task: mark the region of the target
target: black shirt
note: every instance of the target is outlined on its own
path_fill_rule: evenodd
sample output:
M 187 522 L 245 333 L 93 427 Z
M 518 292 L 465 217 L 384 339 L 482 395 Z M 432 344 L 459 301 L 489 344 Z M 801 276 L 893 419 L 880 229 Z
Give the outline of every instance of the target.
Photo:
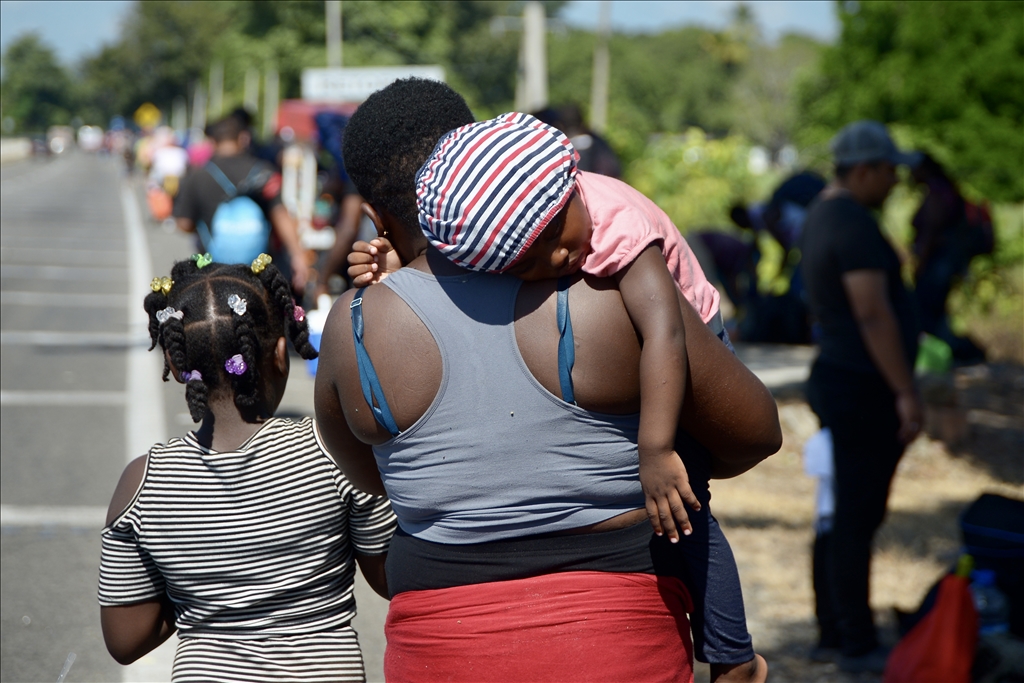
M 239 195 L 249 196 L 261 207 L 269 219 L 270 211 L 280 203 L 281 177 L 270 163 L 244 153 L 232 156 L 214 156 L 211 160 L 235 186 Z M 197 224 L 202 222 L 209 227 L 217 209 L 229 196 L 205 167 L 194 169 L 185 177 L 175 203 L 174 216 L 190 219 Z
M 857 270 L 881 270 L 886 274 L 888 299 L 898 321 L 907 362 L 913 367 L 917 351 L 918 322 L 912 300 L 902 281 L 899 258 L 892 247 L 882 235 L 877 222 L 868 210 L 851 198 L 841 196 L 828 199 L 819 199 L 812 204 L 807 215 L 802 236 L 802 268 L 811 311 L 821 325 L 820 361 L 861 372 L 878 372 L 866 349 L 842 282 L 842 274 Z

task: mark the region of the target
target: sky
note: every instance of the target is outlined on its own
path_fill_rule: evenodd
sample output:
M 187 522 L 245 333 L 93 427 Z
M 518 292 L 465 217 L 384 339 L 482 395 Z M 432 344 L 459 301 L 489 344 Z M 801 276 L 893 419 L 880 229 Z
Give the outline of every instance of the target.
M 53 48 L 63 63 L 72 65 L 85 55 L 96 52 L 105 43 L 114 41 L 118 35 L 119 23 L 133 4 L 126 0 L 57 1 L 19 0 L 1 0 L 0 5 L 0 53 L 23 32 L 35 31 Z M 689 1 L 611 0 L 612 30 L 630 32 L 655 32 L 663 29 L 695 24 L 721 29 L 727 25 L 737 2 L 733 0 Z M 838 28 L 833 1 L 803 1 L 761 0 L 749 3 L 767 38 L 774 39 L 785 32 L 796 31 L 828 41 L 835 38 Z M 594 28 L 598 23 L 600 1 L 595 0 L 575 0 L 562 9 L 561 18 L 571 25 L 583 28 Z
M 625 32 L 654 32 L 686 25 L 700 25 L 718 30 L 727 26 L 738 2 L 734 0 L 694 1 L 633 1 L 613 0 L 611 4 L 611 21 L 613 30 Z M 837 36 L 839 25 L 835 13 L 835 3 L 827 0 L 804 1 L 760 0 L 747 3 L 767 38 L 773 41 L 786 32 L 799 32 L 826 41 L 831 41 Z M 598 23 L 601 3 L 597 0 L 575 0 L 562 9 L 561 18 L 571 25 L 593 29 Z

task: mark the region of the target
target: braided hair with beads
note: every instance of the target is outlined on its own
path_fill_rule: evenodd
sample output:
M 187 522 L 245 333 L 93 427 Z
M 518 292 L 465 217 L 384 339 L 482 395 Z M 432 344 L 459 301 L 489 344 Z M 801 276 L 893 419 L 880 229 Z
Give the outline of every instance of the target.
M 260 369 L 274 351 L 278 338 L 286 335 L 303 359 L 314 359 L 318 354 L 309 341 L 309 330 L 302 311 L 293 301 L 290 286 L 277 268 L 269 263 L 269 257 L 262 256 L 251 266 L 210 263 L 202 258 L 176 262 L 169 278 L 156 278 L 144 304 L 149 317 L 150 351 L 158 344 L 165 352 L 163 379 L 167 382 L 172 365 L 181 374 L 186 386 L 186 398 L 193 421 L 199 422 L 207 415 L 209 395 L 228 384 L 233 392 L 235 405 L 244 410 L 257 406 L 264 397 Z M 239 375 L 225 370 L 225 362 L 240 354 L 244 369 Z M 228 304 L 232 297 L 243 302 L 241 306 Z

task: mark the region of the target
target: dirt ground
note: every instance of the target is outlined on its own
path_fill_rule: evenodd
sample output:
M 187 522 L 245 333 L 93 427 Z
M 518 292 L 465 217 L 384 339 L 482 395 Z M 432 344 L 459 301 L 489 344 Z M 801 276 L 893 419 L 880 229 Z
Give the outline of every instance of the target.
M 960 542 L 957 515 L 978 496 L 986 491 L 1024 499 L 1024 366 L 1003 364 L 969 367 L 927 382 L 924 393 L 929 404 L 926 432 L 908 448 L 898 468 L 891 493 L 887 518 L 876 538 L 871 580 L 872 604 L 884 643 L 894 644 L 897 638 L 893 607 L 912 612 L 936 580 L 957 560 Z M 842 674 L 834 664 L 812 664 L 805 657 L 816 639 L 810 571 L 813 514 L 816 480 L 804 474 L 801 455 L 804 443 L 818 428 L 818 420 L 804 401 L 799 386 L 776 392 L 784 435 L 782 450 L 739 479 L 712 482 L 712 510 L 721 522 L 736 556 L 743 585 L 748 622 L 756 650 L 769 662 L 769 680 L 778 683 L 875 683 L 880 676 Z M 697 681 L 707 681 L 706 666 L 698 664 Z

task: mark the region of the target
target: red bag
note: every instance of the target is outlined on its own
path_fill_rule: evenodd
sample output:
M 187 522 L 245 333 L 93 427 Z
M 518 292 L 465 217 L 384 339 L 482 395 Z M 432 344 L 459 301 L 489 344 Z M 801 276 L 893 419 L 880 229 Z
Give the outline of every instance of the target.
M 978 629 L 978 617 L 969 587 L 969 580 L 955 575 L 949 575 L 942 579 L 933 609 L 908 632 L 891 653 L 884 672 L 883 683 L 971 683 L 970 673 L 975 653 Z

